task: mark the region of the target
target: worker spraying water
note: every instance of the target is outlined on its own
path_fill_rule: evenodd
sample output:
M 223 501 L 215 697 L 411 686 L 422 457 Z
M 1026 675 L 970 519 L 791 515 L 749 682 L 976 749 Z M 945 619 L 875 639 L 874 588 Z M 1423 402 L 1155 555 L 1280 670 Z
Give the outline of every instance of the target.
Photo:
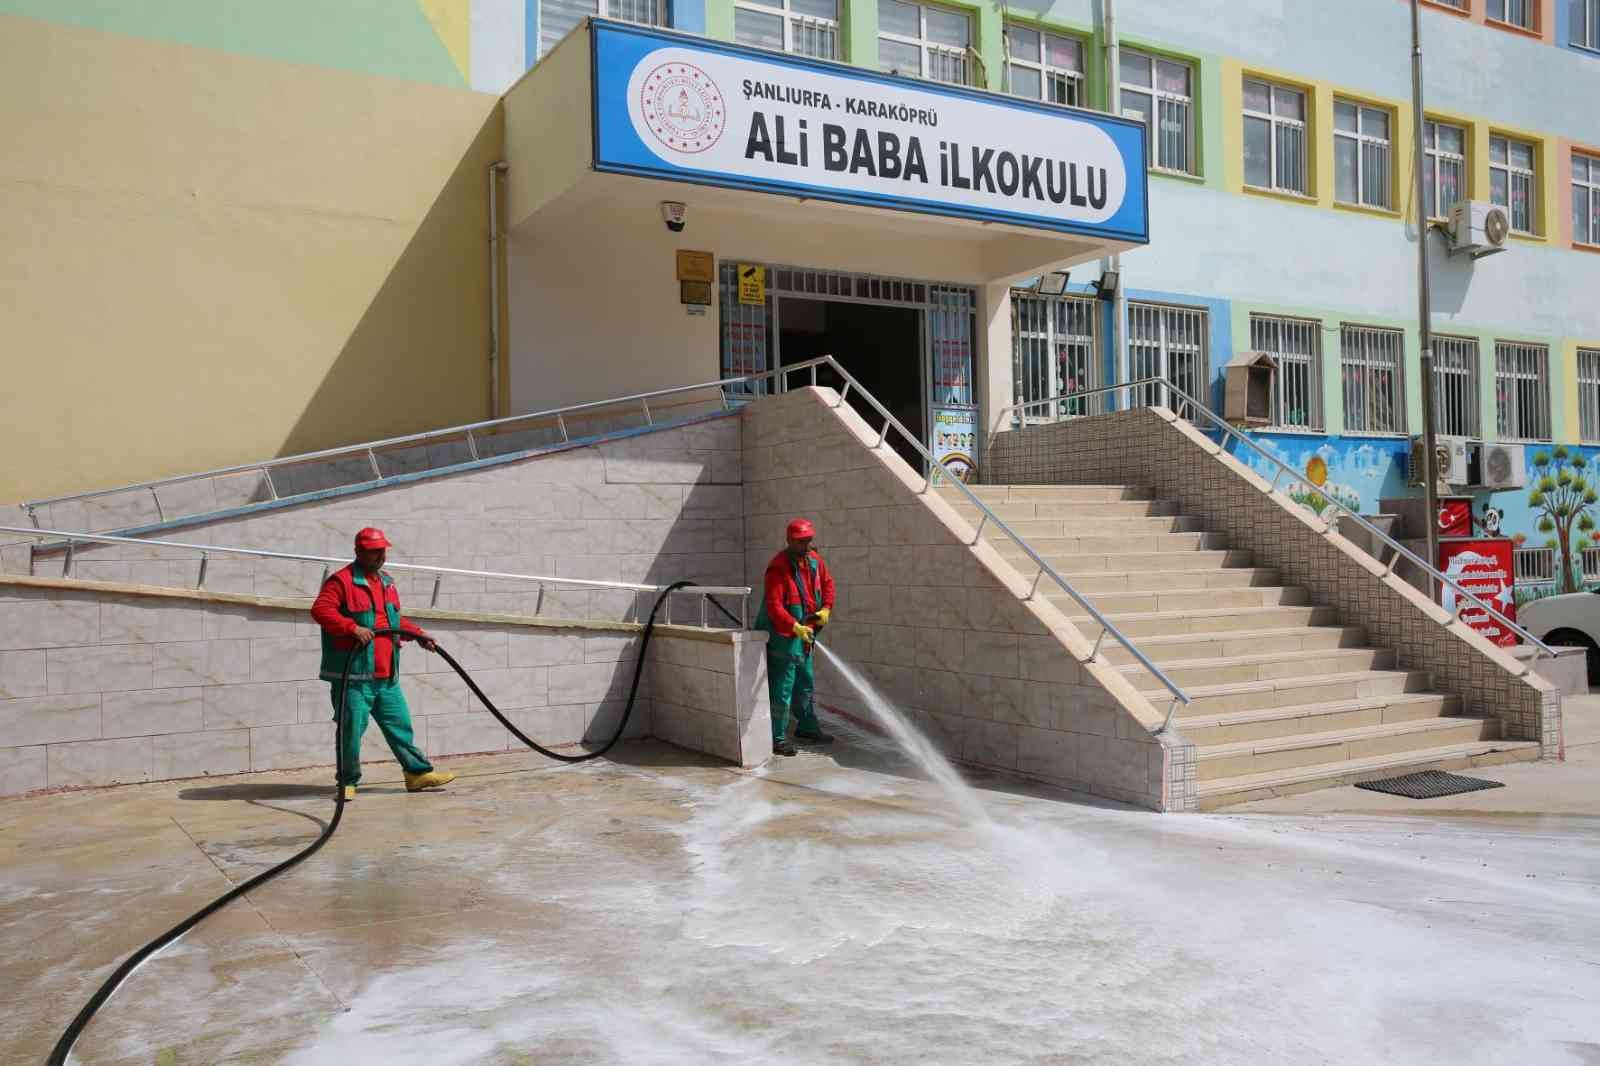
M 812 546 L 817 531 L 808 519 L 796 518 L 786 525 L 786 546 L 770 560 L 764 574 L 762 602 L 755 625 L 768 633 L 767 662 L 774 753 L 793 757 L 798 747 L 787 737 L 791 713 L 796 721 L 795 740 L 825 745 L 834 739 L 822 730 L 815 713 L 812 647 L 817 632 L 828 624 L 835 600 L 835 584 L 825 562 Z

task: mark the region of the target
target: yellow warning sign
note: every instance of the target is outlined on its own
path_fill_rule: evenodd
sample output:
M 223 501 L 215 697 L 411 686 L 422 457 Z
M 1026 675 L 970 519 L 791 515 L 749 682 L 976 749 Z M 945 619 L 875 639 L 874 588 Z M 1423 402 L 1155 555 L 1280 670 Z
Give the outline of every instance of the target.
M 753 304 L 760 305 L 765 303 L 765 268 L 760 265 L 740 263 L 738 267 L 738 278 L 739 300 L 741 304 Z

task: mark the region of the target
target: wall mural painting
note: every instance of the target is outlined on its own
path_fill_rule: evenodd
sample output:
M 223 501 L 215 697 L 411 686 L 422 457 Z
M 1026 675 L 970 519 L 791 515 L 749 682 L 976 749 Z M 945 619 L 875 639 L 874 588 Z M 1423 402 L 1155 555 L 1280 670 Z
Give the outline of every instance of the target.
M 1278 483 L 1292 498 L 1320 514 L 1328 507 L 1329 498 L 1364 515 L 1377 512 L 1380 499 L 1405 494 L 1405 455 L 1409 446 L 1406 440 L 1324 437 L 1257 433 L 1251 438 L 1271 455 L 1310 481 L 1290 484 L 1286 476 Z M 1232 442 L 1228 450 L 1269 482 L 1278 471 L 1265 458 Z

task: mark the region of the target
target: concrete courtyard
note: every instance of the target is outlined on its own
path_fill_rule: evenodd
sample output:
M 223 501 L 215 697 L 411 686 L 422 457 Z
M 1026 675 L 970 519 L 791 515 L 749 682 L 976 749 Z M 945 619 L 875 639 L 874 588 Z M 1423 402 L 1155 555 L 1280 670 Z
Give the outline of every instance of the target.
M 938 791 L 870 737 L 744 773 L 651 741 L 619 747 L 616 760 L 563 769 L 523 755 L 450 760 L 462 777 L 445 793 L 406 795 L 395 766 L 374 767 L 338 834 L 322 854 L 209 921 L 132 976 L 79 1042 L 76 1062 L 100 1064 L 813 1063 L 1600 1063 L 1600 697 L 1569 701 L 1568 761 L 1474 771 L 1509 786 L 1446 801 L 1398 801 L 1342 788 L 1208 815 L 1156 815 L 987 778 L 977 781 L 992 824 L 960 822 Z M 194 908 L 309 841 L 331 809 L 324 770 L 123 787 L 0 801 L 0 1062 L 36 1062 L 114 962 Z

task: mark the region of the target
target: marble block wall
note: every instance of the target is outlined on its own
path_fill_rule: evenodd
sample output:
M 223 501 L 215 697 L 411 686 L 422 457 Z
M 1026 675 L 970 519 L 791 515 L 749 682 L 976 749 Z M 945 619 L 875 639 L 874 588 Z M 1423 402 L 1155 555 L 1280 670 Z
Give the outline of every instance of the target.
M 0 795 L 51 787 L 98 785 L 332 764 L 333 728 L 329 684 L 317 679 L 321 642 L 306 599 L 291 601 L 46 579 L 0 578 Z M 539 624 L 523 619 L 408 611 L 462 663 L 497 707 L 530 736 L 552 747 L 608 738 L 617 726 L 632 681 L 640 636 L 637 626 Z M 627 736 L 659 735 L 675 744 L 751 767 L 771 755 L 762 634 L 657 626 Z M 521 748 L 441 659 L 409 644 L 402 651 L 401 679 L 412 713 L 418 743 L 431 757 Z M 363 762 L 392 759 L 375 726 L 363 738 Z

